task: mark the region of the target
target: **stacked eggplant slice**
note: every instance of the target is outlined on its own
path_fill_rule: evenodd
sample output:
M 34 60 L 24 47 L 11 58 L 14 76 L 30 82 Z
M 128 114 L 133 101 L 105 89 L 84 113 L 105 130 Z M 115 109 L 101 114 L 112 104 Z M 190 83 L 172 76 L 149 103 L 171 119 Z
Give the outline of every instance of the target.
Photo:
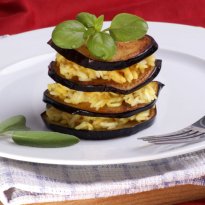
M 90 54 L 87 48 L 84 45 L 77 49 L 65 49 L 58 47 L 51 39 L 48 43 L 51 47 L 57 51 L 56 59 L 49 64 L 48 75 L 56 82 L 48 85 L 48 89 L 44 93 L 43 100 L 46 104 L 46 110 L 41 116 L 47 127 L 55 131 L 71 134 L 83 139 L 89 139 L 93 140 L 114 138 L 128 136 L 133 134 L 152 125 L 157 113 L 155 104 L 163 84 L 157 81 L 153 81 L 160 71 L 161 67 L 161 60 L 155 59 L 154 54 L 158 47 L 156 42 L 150 35 L 146 35 L 140 39 L 128 42 L 116 42 L 117 51 L 114 56 L 108 61 L 99 60 Z

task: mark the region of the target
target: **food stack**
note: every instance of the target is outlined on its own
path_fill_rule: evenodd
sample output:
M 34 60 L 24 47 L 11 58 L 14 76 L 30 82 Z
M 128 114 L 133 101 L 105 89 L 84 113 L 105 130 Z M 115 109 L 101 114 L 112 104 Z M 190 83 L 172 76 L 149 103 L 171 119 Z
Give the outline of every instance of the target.
M 60 47 L 51 39 L 48 43 L 51 47 L 57 51 L 56 59 L 50 63 L 48 75 L 56 82 L 48 85 L 48 89 L 44 92 L 43 101 L 47 104 L 46 111 L 42 113 L 42 117 L 47 127 L 55 131 L 71 134 L 84 139 L 107 139 L 128 136 L 133 134 L 152 125 L 156 116 L 156 107 L 155 105 L 159 92 L 163 85 L 159 82 L 153 80 L 158 74 L 161 68 L 161 60 L 155 59 L 153 54 L 159 48 L 156 42 L 150 35 L 145 35 L 139 39 L 123 42 L 115 42 L 116 46 L 115 54 L 108 60 L 103 60 L 98 58 L 91 53 L 85 44 L 76 49 L 69 49 Z

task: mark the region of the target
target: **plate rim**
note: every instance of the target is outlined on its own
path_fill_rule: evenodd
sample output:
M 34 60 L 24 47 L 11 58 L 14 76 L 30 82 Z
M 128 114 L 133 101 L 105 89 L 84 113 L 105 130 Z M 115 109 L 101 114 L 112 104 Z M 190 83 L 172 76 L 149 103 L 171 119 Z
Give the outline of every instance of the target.
M 0 152 L 0 156 L 16 160 L 31 162 L 48 164 L 69 165 L 103 165 L 128 163 L 132 163 L 156 160 L 165 158 L 170 157 L 186 154 L 201 150 L 205 148 L 205 145 L 201 145 L 197 147 L 193 147 L 190 151 L 190 147 L 188 148 L 189 150 L 184 149 L 184 148 L 176 153 L 174 152 L 167 152 L 164 154 L 159 154 L 162 156 L 160 157 L 157 155 L 153 155 L 156 156 L 149 159 L 145 159 L 149 157 L 148 156 L 139 158 L 136 162 L 136 157 L 132 157 L 119 159 L 115 159 L 99 160 L 101 161 L 95 160 L 81 160 L 83 161 L 77 160 L 57 160 L 40 158 L 20 156 L 16 156 L 11 154 L 5 153 Z M 191 29 L 191 30 L 195 29 L 199 31 L 202 31 L 205 35 L 205 29 L 202 27 L 197 27 L 188 25 L 158 22 L 150 22 L 148 23 L 152 26 L 162 26 L 164 25 L 173 27 L 174 26 L 187 29 Z M 55 27 L 49 27 L 47 28 L 43 28 L 25 32 L 18 34 L 6 37 L 7 38 L 0 39 L 0 42 L 5 42 L 10 40 L 8 39 L 23 38 L 26 34 L 26 36 L 37 32 L 41 32 L 48 31 L 54 28 Z M 190 55 L 200 59 L 205 60 L 204 56 L 200 56 Z M 19 59 L 18 63 L 19 62 L 28 59 L 29 58 L 24 58 L 26 59 Z M 49 53 L 49 49 L 47 49 L 48 53 L 44 53 L 42 54 L 46 55 Z M 2 67 L 3 69 L 9 66 L 9 65 Z M 15 64 L 15 62 L 14 62 L 10 64 L 11 65 Z M 1 46 L 0 44 L 0 48 L 1 50 Z M 188 54 L 190 53 L 186 53 L 184 54 Z M 1 69 L 0 67 L 0 71 L 1 73 Z M 181 51 L 176 51 L 179 52 Z

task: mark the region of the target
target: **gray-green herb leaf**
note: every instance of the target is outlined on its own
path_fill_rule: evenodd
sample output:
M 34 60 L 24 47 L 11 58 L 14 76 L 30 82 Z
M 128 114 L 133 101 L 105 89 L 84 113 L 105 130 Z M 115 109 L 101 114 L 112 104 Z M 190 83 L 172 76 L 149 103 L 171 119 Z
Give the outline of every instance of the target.
M 79 140 L 77 137 L 70 135 L 60 133 L 56 132 L 42 131 L 9 131 L 11 132 L 7 132 L 7 134 L 11 135 L 14 142 L 20 145 L 30 146 L 35 147 L 42 147 L 49 148 L 62 147 L 69 146 L 75 144 L 79 142 Z
M 92 55 L 93 55 L 100 59 L 107 60 L 111 58 L 115 53 L 116 49 L 116 47 L 115 43 L 113 39 L 109 34 L 101 32 L 97 32 L 89 38 L 87 42 L 87 46 Z
M 52 39 L 54 43 L 58 46 L 62 48 L 69 49 L 73 49 L 78 48 L 83 45 L 85 41 L 83 35 L 84 37 L 84 33 L 86 30 L 83 24 L 76 20 L 71 20 L 63 22 L 56 26 L 52 33 Z
M 24 116 L 22 115 L 19 115 L 11 117 L 0 123 L 0 133 L 3 133 L 10 130 L 25 130 L 30 129 L 26 127 L 26 120 Z
M 139 39 L 143 37 L 146 33 L 148 29 L 148 26 L 146 22 L 141 18 L 131 14 L 126 13 L 122 13 L 115 16 L 112 21 L 111 24 L 109 31 L 110 31 L 110 35 L 117 41 L 129 41 Z

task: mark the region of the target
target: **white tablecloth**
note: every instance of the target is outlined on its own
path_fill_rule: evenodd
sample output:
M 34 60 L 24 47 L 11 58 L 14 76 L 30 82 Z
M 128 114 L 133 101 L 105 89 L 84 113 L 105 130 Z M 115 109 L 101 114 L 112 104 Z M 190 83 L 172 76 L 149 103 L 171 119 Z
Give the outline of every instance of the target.
M 104 165 L 100 166 L 74 166 L 52 165 L 40 164 L 13 160 L 4 158 L 0 158 L 0 199 L 4 204 L 15 205 L 29 203 L 68 200 L 83 199 L 114 196 L 125 194 L 137 193 L 145 191 L 185 184 L 191 184 L 204 185 L 205 181 L 205 151 L 201 151 L 195 153 L 154 161 L 144 162 L 133 164 Z

